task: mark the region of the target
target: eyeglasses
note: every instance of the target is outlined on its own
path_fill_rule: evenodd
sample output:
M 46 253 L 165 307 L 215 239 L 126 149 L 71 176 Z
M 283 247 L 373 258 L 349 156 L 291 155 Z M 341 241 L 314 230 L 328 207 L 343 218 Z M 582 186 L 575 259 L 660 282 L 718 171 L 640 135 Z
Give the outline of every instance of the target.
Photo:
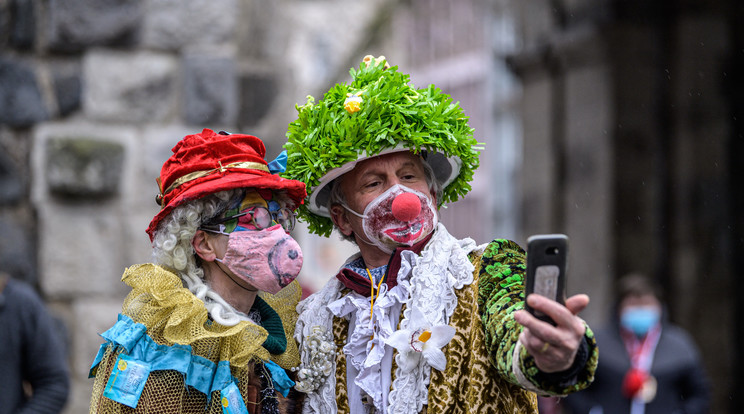
M 214 233 L 225 234 L 229 234 L 237 230 L 247 230 L 244 228 L 239 228 L 239 222 L 245 222 L 248 220 L 254 226 L 256 230 L 262 230 L 270 227 L 276 224 L 280 225 L 288 232 L 293 230 L 296 222 L 296 213 L 287 208 L 283 208 L 273 211 L 261 206 L 252 206 L 239 212 L 235 209 L 227 210 L 223 218 L 217 218 L 212 220 L 208 223 L 203 224 L 200 229 Z M 241 220 L 239 218 L 250 215 L 248 219 Z

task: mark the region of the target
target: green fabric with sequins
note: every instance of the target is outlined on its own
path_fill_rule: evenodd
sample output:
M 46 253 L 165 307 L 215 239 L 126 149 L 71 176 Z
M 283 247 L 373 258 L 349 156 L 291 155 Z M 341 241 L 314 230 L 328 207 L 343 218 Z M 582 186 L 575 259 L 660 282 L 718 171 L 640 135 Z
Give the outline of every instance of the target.
M 524 308 L 524 282 L 526 267 L 525 251 L 513 241 L 497 239 L 489 244 L 483 253 L 479 277 L 478 307 L 485 331 L 485 338 L 490 360 L 502 376 L 514 384 L 519 384 L 512 370 L 512 361 L 515 347 L 522 329 L 521 325 L 514 320 L 513 312 Z M 585 367 L 579 374 L 575 382 L 568 384 L 541 383 L 537 376 L 539 371 L 533 358 L 523 348 L 521 349 L 519 366 L 530 382 L 547 395 L 563 395 L 586 388 L 593 380 L 598 360 L 598 349 L 592 330 L 587 326 L 585 335 L 589 350 L 589 358 Z

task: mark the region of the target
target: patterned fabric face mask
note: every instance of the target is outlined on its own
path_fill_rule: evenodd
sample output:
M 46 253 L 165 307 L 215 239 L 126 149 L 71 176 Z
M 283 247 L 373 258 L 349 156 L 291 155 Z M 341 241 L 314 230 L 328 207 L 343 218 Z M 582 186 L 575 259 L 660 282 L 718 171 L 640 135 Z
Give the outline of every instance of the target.
M 228 247 L 223 259 L 216 259 L 236 275 L 259 290 L 274 294 L 292 282 L 300 272 L 303 262 L 302 252 L 297 242 L 285 232 L 281 225 L 277 224 L 266 229 L 253 231 L 236 231 L 228 234 Z

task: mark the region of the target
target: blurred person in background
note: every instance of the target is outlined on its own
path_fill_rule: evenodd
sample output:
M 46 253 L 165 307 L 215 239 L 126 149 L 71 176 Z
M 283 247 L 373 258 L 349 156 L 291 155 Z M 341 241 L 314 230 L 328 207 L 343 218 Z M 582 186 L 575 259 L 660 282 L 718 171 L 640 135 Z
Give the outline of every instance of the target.
M 300 363 L 297 347 L 292 337 L 301 290 L 295 279 L 302 265 L 302 251 L 289 233 L 295 222 L 294 209 L 303 202 L 306 192 L 302 182 L 281 178 L 276 173 L 284 171 L 287 159 L 283 155 L 267 164 L 264 143 L 254 136 L 204 130 L 200 133 L 187 136 L 173 148 L 173 154 L 163 166 L 158 180 L 160 212 L 153 218 L 147 231 L 152 243 L 155 263 L 131 266 L 121 279 L 132 288 L 116 324 L 102 335 L 105 340 L 90 370 L 95 377 L 90 413 L 290 413 L 299 410 L 299 394 L 290 388 L 294 384 L 287 370 Z
M 70 385 L 65 342 L 53 319 L 48 312 L 42 300 L 33 288 L 24 282 L 12 278 L 6 273 L 0 271 L 0 414 L 38 413 L 51 414 L 61 412 L 68 398 Z
M 709 384 L 696 346 L 689 334 L 681 328 L 669 322 L 660 289 L 646 275 L 631 273 L 619 279 L 616 290 L 617 297 L 612 319 L 606 327 L 596 332 L 597 344 L 603 351 L 593 384 L 586 390 L 568 396 L 562 403 L 572 414 L 700 414 L 708 413 L 710 400 Z

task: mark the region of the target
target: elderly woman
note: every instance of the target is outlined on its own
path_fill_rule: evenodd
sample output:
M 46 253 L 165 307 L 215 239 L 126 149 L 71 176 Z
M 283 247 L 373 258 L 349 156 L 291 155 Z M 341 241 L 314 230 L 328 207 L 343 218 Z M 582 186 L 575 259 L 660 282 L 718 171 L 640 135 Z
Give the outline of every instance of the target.
M 250 135 L 219 133 L 206 129 L 202 133 L 187 136 L 173 148 L 173 155 L 163 166 L 158 182 L 161 191 L 157 198 L 162 208 L 147 228 L 153 246 L 155 263 L 132 266 L 125 271 L 122 280 L 132 288 L 116 324 L 101 336 L 105 339 L 91 368 L 95 380 L 90 412 L 113 413 L 282 413 L 299 411 L 301 405 L 288 371 L 298 365 L 299 355 L 292 336 L 296 318 L 295 307 L 301 295 L 300 286 L 294 280 L 302 266 L 302 252 L 288 233 L 294 226 L 294 210 L 306 196 L 303 182 L 281 178 L 273 173 L 284 172 L 284 157 L 267 164 L 263 142 Z

